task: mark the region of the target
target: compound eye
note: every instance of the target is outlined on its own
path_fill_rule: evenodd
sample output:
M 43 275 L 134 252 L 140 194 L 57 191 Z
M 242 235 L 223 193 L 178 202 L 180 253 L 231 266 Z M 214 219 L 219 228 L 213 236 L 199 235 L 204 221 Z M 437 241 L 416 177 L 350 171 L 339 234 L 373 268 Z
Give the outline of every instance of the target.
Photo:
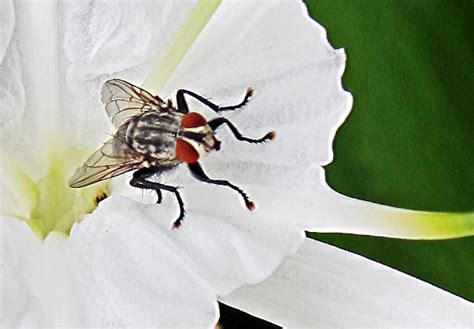
M 207 122 L 205 118 L 200 114 L 196 112 L 190 112 L 186 114 L 185 114 L 181 120 L 180 125 L 180 127 L 185 128 L 193 128 L 203 126 L 207 124 Z
M 176 142 L 176 155 L 178 160 L 191 164 L 197 162 L 199 158 L 199 154 L 193 146 L 188 142 L 182 139 L 178 139 Z

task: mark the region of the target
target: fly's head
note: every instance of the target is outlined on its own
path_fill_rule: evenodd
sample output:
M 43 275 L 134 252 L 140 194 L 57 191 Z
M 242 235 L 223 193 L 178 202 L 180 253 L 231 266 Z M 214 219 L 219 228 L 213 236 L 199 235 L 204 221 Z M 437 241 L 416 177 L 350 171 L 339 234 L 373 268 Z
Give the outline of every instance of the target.
M 203 116 L 196 112 L 188 112 L 182 118 L 180 124 L 180 129 L 178 134 L 178 138 L 176 142 L 176 155 L 179 160 L 190 164 L 197 162 L 199 158 L 212 150 L 218 151 L 220 148 L 221 142 L 216 139 L 214 131 Z

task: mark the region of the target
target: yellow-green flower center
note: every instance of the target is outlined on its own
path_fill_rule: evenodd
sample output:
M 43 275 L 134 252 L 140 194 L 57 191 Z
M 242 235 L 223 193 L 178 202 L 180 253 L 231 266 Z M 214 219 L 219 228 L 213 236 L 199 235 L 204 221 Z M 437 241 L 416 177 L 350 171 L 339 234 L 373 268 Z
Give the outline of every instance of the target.
M 81 165 L 90 152 L 73 149 L 69 149 L 62 151 L 56 151 L 49 158 L 49 163 L 46 174 L 38 180 L 33 180 L 27 172 L 22 171 L 18 165 L 11 165 L 10 176 L 13 181 L 13 185 L 23 205 L 27 212 L 22 214 L 5 212 L 5 215 L 17 217 L 25 221 L 32 230 L 40 239 L 44 239 L 51 231 L 57 231 L 68 235 L 74 223 L 81 220 L 85 214 L 92 212 L 97 206 L 99 202 L 109 194 L 108 182 L 103 182 L 79 189 L 73 189 L 68 186 L 68 181 L 75 168 Z

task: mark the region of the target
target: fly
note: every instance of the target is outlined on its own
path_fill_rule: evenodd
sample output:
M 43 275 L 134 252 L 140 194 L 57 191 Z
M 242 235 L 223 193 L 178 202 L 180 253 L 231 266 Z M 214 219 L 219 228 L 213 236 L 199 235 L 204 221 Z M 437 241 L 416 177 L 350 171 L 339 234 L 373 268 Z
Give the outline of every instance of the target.
M 123 80 L 113 79 L 105 82 L 102 89 L 101 96 L 106 111 L 116 131 L 113 137 L 104 143 L 102 147 L 90 156 L 82 166 L 76 170 L 69 182 L 69 187 L 80 188 L 135 170 L 130 184 L 136 188 L 155 190 L 158 197 L 157 204 L 162 202 L 162 190 L 174 193 L 179 205 L 179 215 L 173 224 L 173 228 L 179 228 L 184 217 L 185 210 L 183 201 L 177 187 L 149 180 L 153 176 L 183 163 L 187 165 L 192 175 L 198 180 L 212 184 L 226 186 L 236 191 L 243 199 L 247 208 L 251 211 L 255 209 L 255 205 L 243 190 L 227 180 L 209 178 L 198 160 L 207 153 L 213 150 L 219 151 L 221 142 L 215 136 L 216 129 L 225 123 L 237 140 L 252 143 L 260 143 L 276 138 L 274 130 L 259 139 L 244 137 L 232 122 L 221 116 L 208 121 L 199 113 L 189 111 L 185 96 L 192 97 L 201 102 L 217 113 L 242 108 L 253 94 L 253 89 L 249 87 L 241 103 L 231 106 L 219 106 L 191 91 L 183 89 L 178 90 L 176 95 L 177 107 L 174 107 L 171 100 L 165 101 L 158 96 L 154 96 L 145 90 Z

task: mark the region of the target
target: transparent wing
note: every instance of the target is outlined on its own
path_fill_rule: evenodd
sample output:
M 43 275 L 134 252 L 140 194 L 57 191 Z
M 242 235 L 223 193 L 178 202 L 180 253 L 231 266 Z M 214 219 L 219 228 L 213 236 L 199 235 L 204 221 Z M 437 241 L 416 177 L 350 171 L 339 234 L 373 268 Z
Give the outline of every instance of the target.
M 76 171 L 69 181 L 69 186 L 75 188 L 83 187 L 104 180 L 111 178 L 140 167 L 143 161 L 143 157 L 129 148 L 128 145 L 115 138 L 112 138 L 104 144 L 101 148 L 91 155 L 81 167 L 76 170 Z
M 101 95 L 102 102 L 105 104 L 105 109 L 115 128 L 119 127 L 130 118 L 141 113 L 154 110 L 159 111 L 167 105 L 162 99 L 157 96 L 154 96 L 145 90 L 134 85 L 126 81 L 118 79 L 113 79 L 105 82 L 102 88 Z

